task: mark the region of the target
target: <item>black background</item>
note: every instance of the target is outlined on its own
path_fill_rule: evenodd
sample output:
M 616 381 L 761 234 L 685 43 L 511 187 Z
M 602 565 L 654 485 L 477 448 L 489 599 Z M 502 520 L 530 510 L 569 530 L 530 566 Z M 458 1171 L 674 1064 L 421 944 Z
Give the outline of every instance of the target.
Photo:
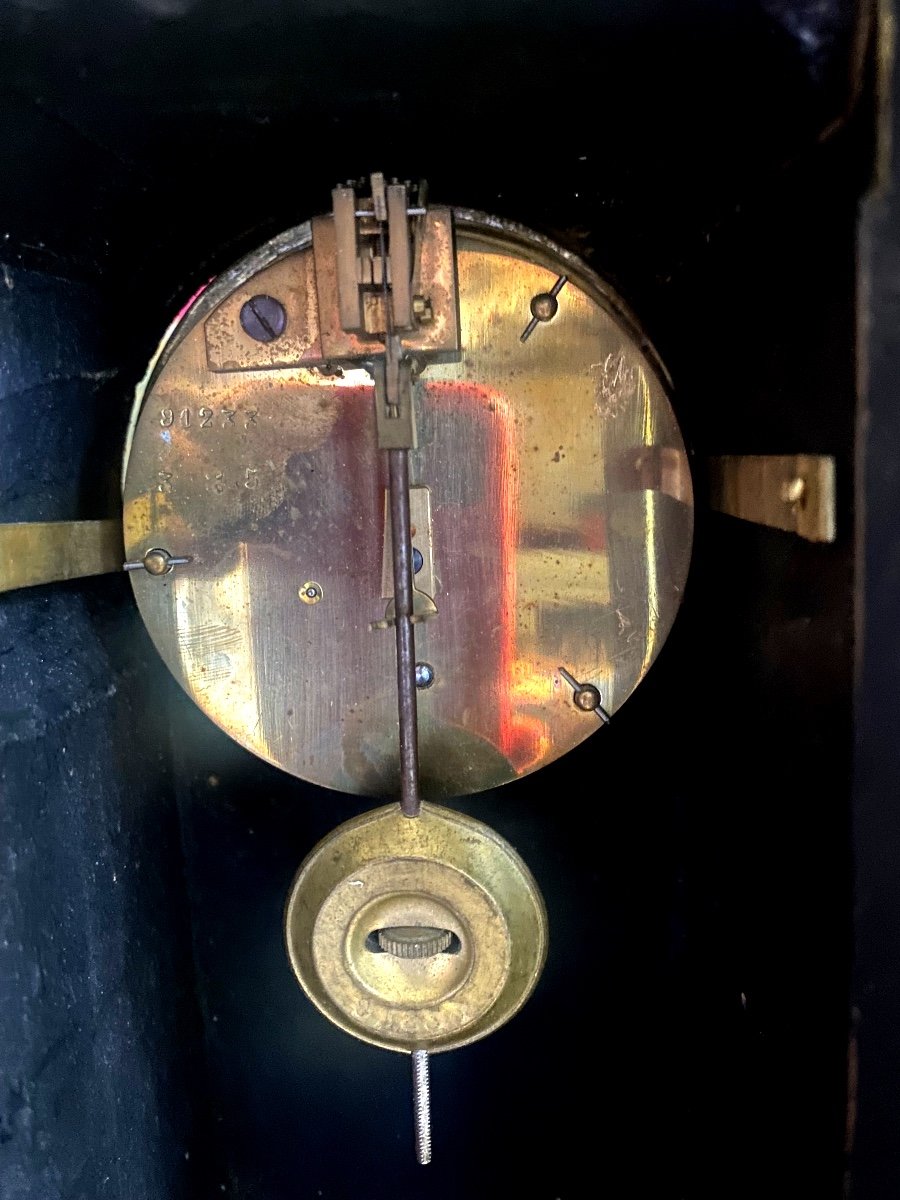
M 637 311 L 671 371 L 701 499 L 709 454 L 815 452 L 838 457 L 839 540 L 823 547 L 698 509 L 695 562 L 682 615 L 650 676 L 608 729 L 541 774 L 458 805 L 509 837 L 532 868 L 548 901 L 552 940 L 546 974 L 525 1011 L 490 1040 L 434 1060 L 435 1163 L 414 1166 L 406 1062 L 348 1039 L 313 1012 L 294 982 L 281 947 L 281 908 L 294 869 L 319 836 L 367 805 L 296 782 L 236 748 L 179 693 L 149 644 L 123 577 L 11 593 L 0 600 L 0 1199 L 420 1197 L 838 1197 L 843 1187 L 851 999 L 860 1003 L 863 1057 L 882 1087 L 863 1100 L 858 1195 L 895 1197 L 900 1164 L 883 1156 L 889 1070 L 876 1064 L 892 1028 L 877 980 L 885 948 L 873 935 L 851 998 L 851 791 L 854 659 L 856 211 L 871 172 L 873 120 L 864 23 L 847 3 L 400 3 L 20 0 L 0 8 L 0 431 L 0 520 L 94 517 L 116 512 L 119 462 L 132 389 L 170 318 L 200 283 L 269 236 L 327 207 L 333 183 L 374 169 L 429 180 L 433 199 L 493 211 L 551 235 L 609 278 Z M 876 926 L 891 867 L 883 854 L 867 900 Z M 858 839 L 862 854 L 879 850 L 879 805 Z M 898 485 L 888 463 L 876 501 L 887 506 Z M 894 576 L 874 595 L 889 606 Z

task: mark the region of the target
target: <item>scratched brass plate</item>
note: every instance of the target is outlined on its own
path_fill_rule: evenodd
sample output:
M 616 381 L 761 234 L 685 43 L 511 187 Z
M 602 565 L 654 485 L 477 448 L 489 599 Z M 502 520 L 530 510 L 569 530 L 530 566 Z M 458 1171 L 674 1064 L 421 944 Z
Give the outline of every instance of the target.
M 456 212 L 462 360 L 427 367 L 417 388 L 419 447 L 411 456 L 411 484 L 430 488 L 431 531 L 416 531 L 427 546 L 435 615 L 416 626 L 417 658 L 434 666 L 435 683 L 419 695 L 422 793 L 432 799 L 484 790 L 535 770 L 568 751 L 601 726 L 597 716 L 577 709 L 557 667 L 599 688 L 606 711 L 615 714 L 644 676 L 673 624 L 688 570 L 692 533 L 692 488 L 685 450 L 659 367 L 615 295 L 580 263 L 529 232 L 477 214 Z M 235 293 L 285 295 L 310 275 L 310 232 L 307 224 L 289 232 L 223 275 L 200 296 L 164 342 L 138 399 L 126 459 L 123 506 L 126 556 L 134 561 L 156 546 L 193 561 L 162 577 L 132 572 L 136 599 L 151 636 L 172 672 L 203 711 L 243 746 L 295 775 L 344 792 L 391 796 L 398 790 L 394 630 L 371 628 L 386 612 L 384 572 L 386 465 L 376 446 L 371 377 L 356 368 L 335 379 L 308 365 L 213 372 L 208 364 L 204 322 Z M 566 273 L 557 316 L 522 343 L 531 298 Z M 312 582 L 319 587 L 313 603 L 301 590 Z

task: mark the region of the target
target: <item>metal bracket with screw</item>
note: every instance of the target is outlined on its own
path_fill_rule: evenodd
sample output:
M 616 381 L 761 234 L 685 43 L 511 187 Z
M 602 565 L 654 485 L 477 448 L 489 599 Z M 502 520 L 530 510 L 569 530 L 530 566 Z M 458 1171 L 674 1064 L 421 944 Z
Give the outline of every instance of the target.
M 262 294 L 253 296 L 244 303 L 239 314 L 240 324 L 245 333 L 256 342 L 269 343 L 278 339 L 284 332 L 287 322 L 286 311 L 283 304 L 272 296 Z
M 836 470 L 834 457 L 819 455 L 797 454 L 793 455 L 732 455 L 713 458 L 709 460 L 710 502 L 715 510 L 736 518 L 794 534 L 813 542 L 833 543 L 837 535 L 836 506 Z

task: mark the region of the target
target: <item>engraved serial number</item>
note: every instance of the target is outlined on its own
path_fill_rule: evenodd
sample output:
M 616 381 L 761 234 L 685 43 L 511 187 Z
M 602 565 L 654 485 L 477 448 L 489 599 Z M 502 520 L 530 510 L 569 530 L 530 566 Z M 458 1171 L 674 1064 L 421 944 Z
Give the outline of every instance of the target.
M 216 469 L 206 472 L 204 477 L 210 490 L 217 494 L 222 494 L 227 488 L 236 486 L 253 492 L 259 488 L 260 468 L 251 466 L 235 467 L 227 476 L 225 471 Z M 160 490 L 164 490 L 161 486 Z
M 193 428 L 205 429 L 214 428 L 242 428 L 246 430 L 258 424 L 259 411 L 255 409 L 224 409 L 215 410 L 205 406 L 197 408 L 185 407 L 180 409 L 160 408 L 159 423 L 163 428 L 177 427 L 186 429 Z

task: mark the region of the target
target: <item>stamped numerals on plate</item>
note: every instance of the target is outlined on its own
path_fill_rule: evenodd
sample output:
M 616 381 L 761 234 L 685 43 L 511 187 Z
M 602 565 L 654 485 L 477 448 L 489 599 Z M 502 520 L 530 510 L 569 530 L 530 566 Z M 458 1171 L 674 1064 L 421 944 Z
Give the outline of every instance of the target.
M 179 409 L 168 407 L 160 408 L 159 425 L 166 429 L 176 427 L 185 429 L 234 428 L 248 429 L 258 425 L 259 409 L 224 409 L 215 410 L 209 407 L 203 406 L 197 408 L 186 407 Z

